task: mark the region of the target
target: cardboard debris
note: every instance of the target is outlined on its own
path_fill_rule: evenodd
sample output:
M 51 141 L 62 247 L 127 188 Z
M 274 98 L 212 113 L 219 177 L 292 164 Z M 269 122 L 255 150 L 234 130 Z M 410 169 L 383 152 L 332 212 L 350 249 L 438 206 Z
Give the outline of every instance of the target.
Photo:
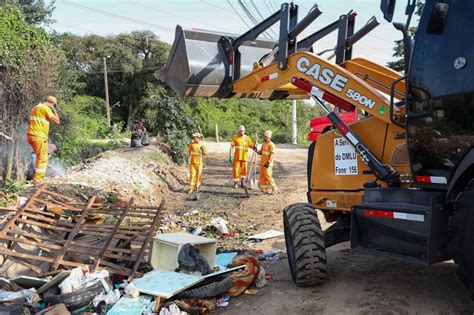
M 135 279 L 133 283 L 141 293 L 162 297 L 167 299 L 202 281 L 204 278 L 192 275 L 184 274 L 166 270 L 156 269 L 146 274 L 141 278 Z
M 263 240 L 272 238 L 284 236 L 284 233 L 279 231 L 273 230 L 268 230 L 268 231 L 254 235 L 249 237 L 249 239 Z
M 216 255 L 215 264 L 216 265 L 225 267 L 229 265 L 234 257 L 237 256 L 237 252 L 231 252 L 227 253 L 223 253 Z

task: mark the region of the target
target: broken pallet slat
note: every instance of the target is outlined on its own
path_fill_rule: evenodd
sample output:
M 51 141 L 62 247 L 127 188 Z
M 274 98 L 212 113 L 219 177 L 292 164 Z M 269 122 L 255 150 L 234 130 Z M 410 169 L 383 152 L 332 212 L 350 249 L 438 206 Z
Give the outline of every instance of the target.
M 140 253 L 132 269 L 132 274 L 129 276 L 128 281 L 130 281 L 133 279 L 133 275 L 136 271 L 137 270 L 142 259 L 145 251 L 145 248 L 149 245 L 153 231 L 153 229 L 154 228 L 150 229 L 146 238 L 144 242 L 143 243 Z M 153 227 L 159 222 L 159 213 L 164 206 L 165 202 L 164 198 L 161 202 L 157 212 L 158 212 L 152 224 Z
M 68 247 L 74 238 L 77 234 L 79 230 L 81 225 L 82 225 L 86 218 L 96 197 L 92 196 L 89 201 L 85 209 L 82 213 L 81 216 L 76 223 L 73 229 L 69 235 L 61 250 L 60 251 L 53 262 L 50 269 L 54 270 L 58 267 L 67 251 L 68 251 Z

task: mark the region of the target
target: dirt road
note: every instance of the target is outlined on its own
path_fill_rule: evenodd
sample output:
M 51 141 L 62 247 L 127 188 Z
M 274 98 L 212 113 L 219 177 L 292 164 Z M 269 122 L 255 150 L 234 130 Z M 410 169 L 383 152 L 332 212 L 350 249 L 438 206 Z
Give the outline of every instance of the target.
M 291 280 L 285 253 L 281 254 L 280 261 L 264 263 L 264 267 L 274 278 L 254 296 L 242 296 L 231 301 L 229 306 L 217 312 L 221 314 L 391 314 L 473 314 L 474 306 L 467 293 L 456 280 L 454 263 L 444 263 L 431 266 L 425 266 L 386 257 L 378 257 L 351 251 L 347 242 L 328 249 L 328 281 L 315 288 L 297 288 Z M 288 204 L 306 201 L 306 148 L 290 146 L 279 146 L 276 158 L 275 175 L 277 184 L 283 193 L 275 196 L 263 195 L 255 191 L 251 191 L 251 198 L 245 198 L 243 190 L 230 187 L 230 164 L 227 160 L 228 144 L 206 143 L 210 152 L 206 162 L 204 181 L 204 188 L 197 202 L 183 193 L 175 193 L 174 206 L 177 213 L 197 208 L 203 216 L 222 216 L 229 221 L 231 230 L 238 232 L 236 238 L 219 242 L 227 247 L 251 246 L 255 248 L 285 250 L 284 239 L 280 238 L 254 245 L 244 242 L 246 235 L 264 231 L 270 228 L 283 231 L 282 218 L 282 209 Z M 322 227 L 327 228 L 328 224 L 324 223 Z

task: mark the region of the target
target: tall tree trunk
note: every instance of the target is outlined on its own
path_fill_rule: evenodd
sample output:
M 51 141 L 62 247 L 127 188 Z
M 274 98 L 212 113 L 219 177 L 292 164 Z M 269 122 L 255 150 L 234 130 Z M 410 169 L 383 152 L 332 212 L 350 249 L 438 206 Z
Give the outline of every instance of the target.
M 4 172 L 3 177 L 4 181 L 10 180 L 12 179 L 12 175 L 14 160 L 15 146 L 15 142 L 11 141 L 8 145 L 6 157 L 4 167 Z

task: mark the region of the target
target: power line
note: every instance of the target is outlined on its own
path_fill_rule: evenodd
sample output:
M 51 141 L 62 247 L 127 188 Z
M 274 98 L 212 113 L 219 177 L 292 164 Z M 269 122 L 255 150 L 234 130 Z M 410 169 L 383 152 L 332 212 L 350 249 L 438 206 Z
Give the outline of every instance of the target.
M 252 28 L 239 13 L 234 7 L 231 2 L 230 0 L 227 0 L 228 3 L 237 16 L 240 18 L 249 29 Z
M 101 10 L 86 6 L 70 2 L 66 0 L 61 0 L 61 3 L 72 7 L 76 7 L 85 10 L 104 15 L 122 20 L 139 24 L 169 32 L 174 32 L 174 30 L 170 28 L 143 21 L 128 17 Z
M 254 9 L 260 17 L 262 21 L 266 18 L 263 17 L 263 15 L 260 11 L 255 4 L 256 3 L 252 0 L 250 0 L 251 4 L 252 5 Z M 276 38 L 278 38 L 278 34 L 276 34 L 276 32 L 272 29 L 273 25 L 269 30 L 273 35 Z
M 208 1 L 201 0 L 199 0 L 203 3 L 208 5 L 222 10 L 225 11 L 233 13 L 235 13 L 235 12 L 228 9 L 212 3 L 206 2 Z
M 188 20 L 197 22 L 201 24 L 209 26 L 213 28 L 222 28 L 222 26 L 213 25 L 205 23 L 201 20 L 194 19 L 187 17 L 183 17 L 176 14 L 159 9 L 146 5 L 138 3 L 133 3 L 136 5 L 153 10 L 154 11 L 166 14 L 177 17 L 181 19 L 182 18 Z M 230 31 L 229 29 L 226 30 Z
M 253 15 L 242 0 L 240 0 L 238 1 L 244 12 L 254 24 L 254 25 L 258 25 L 259 23 L 258 21 Z M 262 33 L 264 34 L 263 35 L 269 39 L 271 39 L 271 38 L 266 31 Z

